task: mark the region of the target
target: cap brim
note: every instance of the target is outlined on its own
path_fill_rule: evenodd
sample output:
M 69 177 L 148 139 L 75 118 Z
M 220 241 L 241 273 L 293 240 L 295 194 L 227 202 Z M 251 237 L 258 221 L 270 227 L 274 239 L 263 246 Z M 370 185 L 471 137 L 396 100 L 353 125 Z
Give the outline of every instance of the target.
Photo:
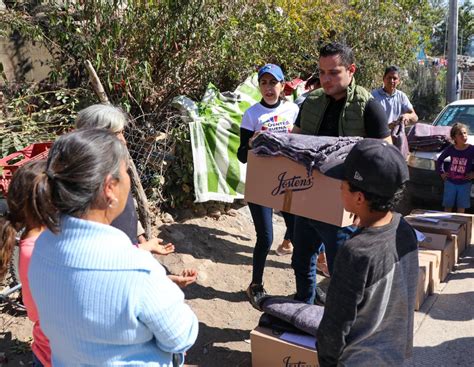
M 340 180 L 345 180 L 346 178 L 345 173 L 345 169 L 344 160 L 338 159 L 337 159 L 325 164 L 324 164 L 319 168 L 320 172 L 329 177 L 334 178 Z

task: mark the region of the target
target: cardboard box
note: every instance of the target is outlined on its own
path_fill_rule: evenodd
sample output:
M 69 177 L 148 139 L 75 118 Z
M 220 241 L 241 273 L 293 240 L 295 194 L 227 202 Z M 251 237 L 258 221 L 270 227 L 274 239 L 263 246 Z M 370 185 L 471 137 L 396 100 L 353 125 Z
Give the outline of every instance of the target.
M 453 263 L 453 242 L 449 241 L 446 248 L 442 251 L 436 250 L 420 249 L 419 251 L 425 254 L 427 253 L 436 254 L 438 258 L 439 274 L 439 278 L 441 282 L 444 282 L 450 272 L 453 268 L 450 268 Z
M 252 367 L 275 367 L 298 366 L 317 367 L 319 364 L 316 350 L 305 347 L 282 340 L 269 329 L 261 327 L 258 327 L 250 333 L 252 361 Z
M 410 214 L 410 216 L 421 216 L 429 218 L 434 218 L 452 222 L 463 223 L 466 225 L 466 234 L 465 241 L 460 241 L 457 243 L 458 249 L 458 254 L 461 255 L 467 247 L 471 244 L 472 240 L 472 236 L 474 232 L 474 215 L 462 213 L 451 213 L 436 211 L 420 209 L 414 209 Z
M 432 218 L 424 216 L 418 215 L 411 215 L 405 217 L 408 223 L 418 230 L 422 232 L 434 233 L 438 234 L 455 235 L 457 236 L 456 241 L 454 244 L 455 248 L 455 255 L 456 253 L 455 262 L 458 258 L 460 249 L 465 248 L 466 232 L 466 223 L 445 221 L 445 220 L 438 218 Z
M 419 242 L 419 246 L 428 249 L 438 250 L 442 250 L 446 247 L 447 237 L 449 235 L 443 234 L 438 234 L 426 232 L 422 232 L 425 236 L 425 240 L 421 242 Z
M 442 264 L 447 267 L 448 271 L 448 275 L 454 268 L 456 263 L 457 255 L 457 249 L 455 246 L 455 241 L 451 239 L 448 239 L 446 246 L 442 253 L 443 257 Z
M 431 262 L 430 282 L 429 289 L 429 293 L 431 294 L 437 291 L 440 283 L 441 283 L 440 267 L 441 263 L 441 251 L 435 250 L 426 250 L 420 249 L 418 252 L 418 261 L 426 261 Z
M 418 259 L 420 270 L 424 272 L 425 276 L 423 287 L 423 290 L 425 294 L 425 298 L 434 292 L 433 275 L 433 261 L 435 261 L 428 256 L 428 257 L 419 256 Z M 416 307 L 415 310 L 417 310 Z
M 430 262 L 426 263 L 420 265 L 419 267 L 418 280 L 416 296 L 415 305 L 415 311 L 418 311 L 421 307 L 428 294 L 429 282 L 429 277 Z
M 438 271 L 439 281 L 443 282 L 451 271 L 450 266 L 452 260 L 448 259 L 450 258 L 453 246 L 453 242 L 451 240 L 448 247 L 445 251 L 435 250 L 429 250 L 420 248 L 419 252 L 423 254 L 431 254 L 436 255 L 438 259 L 437 263 L 438 267 Z M 435 269 L 436 271 L 436 266 Z
M 304 166 L 284 157 L 259 157 L 250 151 L 248 155 L 246 183 L 245 188 L 245 201 L 254 203 L 313 219 L 340 226 L 347 226 L 352 224 L 354 215 L 344 210 L 340 189 L 341 181 L 326 176 L 314 169 L 311 176 L 307 176 L 307 172 Z
M 455 245 L 457 242 L 457 236 L 453 235 L 435 234 L 425 232 L 423 233 L 426 237 L 424 241 L 419 243 L 420 249 L 435 250 L 441 251 L 441 256 L 442 256 L 440 265 L 441 269 L 441 273 L 440 280 L 442 281 L 446 278 L 447 274 L 453 270 L 457 256 L 457 248 Z

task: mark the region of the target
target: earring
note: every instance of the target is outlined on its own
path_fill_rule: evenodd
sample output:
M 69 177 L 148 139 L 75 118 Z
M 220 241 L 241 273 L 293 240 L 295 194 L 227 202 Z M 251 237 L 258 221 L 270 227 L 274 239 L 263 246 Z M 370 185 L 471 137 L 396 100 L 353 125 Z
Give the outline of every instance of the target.
M 113 209 L 117 207 L 118 205 L 118 199 L 116 198 L 114 198 L 109 201 L 108 207 Z

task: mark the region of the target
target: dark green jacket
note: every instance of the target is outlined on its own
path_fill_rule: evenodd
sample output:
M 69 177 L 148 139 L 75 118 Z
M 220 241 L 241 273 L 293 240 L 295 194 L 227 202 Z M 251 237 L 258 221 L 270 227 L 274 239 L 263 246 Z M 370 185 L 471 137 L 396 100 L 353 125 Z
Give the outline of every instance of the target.
M 353 78 L 347 90 L 346 102 L 340 115 L 338 125 L 339 136 L 357 136 L 366 137 L 364 118 L 364 113 L 367 102 L 374 97 L 363 87 L 355 85 L 355 79 Z M 326 109 L 331 99 L 325 94 L 323 89 L 321 88 L 312 92 L 306 99 L 302 107 L 300 119 L 300 126 L 303 134 L 312 135 L 317 135 Z

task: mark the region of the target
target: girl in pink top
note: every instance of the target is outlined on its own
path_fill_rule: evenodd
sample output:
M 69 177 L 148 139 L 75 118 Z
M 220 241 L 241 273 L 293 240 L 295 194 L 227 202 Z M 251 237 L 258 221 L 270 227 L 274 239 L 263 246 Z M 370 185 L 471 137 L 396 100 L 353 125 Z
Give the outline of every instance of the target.
M 14 175 L 10 185 L 7 200 L 9 211 L 7 215 L 0 223 L 0 277 L 3 277 L 7 271 L 16 241 L 17 232 L 24 229 L 19 242 L 20 250 L 19 272 L 22 285 L 22 292 L 24 304 L 26 308 L 29 319 L 34 323 L 33 330 L 33 340 L 32 347 L 34 367 L 51 366 L 51 353 L 48 339 L 43 333 L 40 327 L 37 310 L 29 288 L 28 275 L 29 264 L 36 239 L 43 230 L 43 226 L 39 223 L 35 223 L 27 214 L 31 211 L 32 194 L 36 179 L 40 174 L 45 174 L 46 162 L 42 160 L 29 162 L 20 168 Z

